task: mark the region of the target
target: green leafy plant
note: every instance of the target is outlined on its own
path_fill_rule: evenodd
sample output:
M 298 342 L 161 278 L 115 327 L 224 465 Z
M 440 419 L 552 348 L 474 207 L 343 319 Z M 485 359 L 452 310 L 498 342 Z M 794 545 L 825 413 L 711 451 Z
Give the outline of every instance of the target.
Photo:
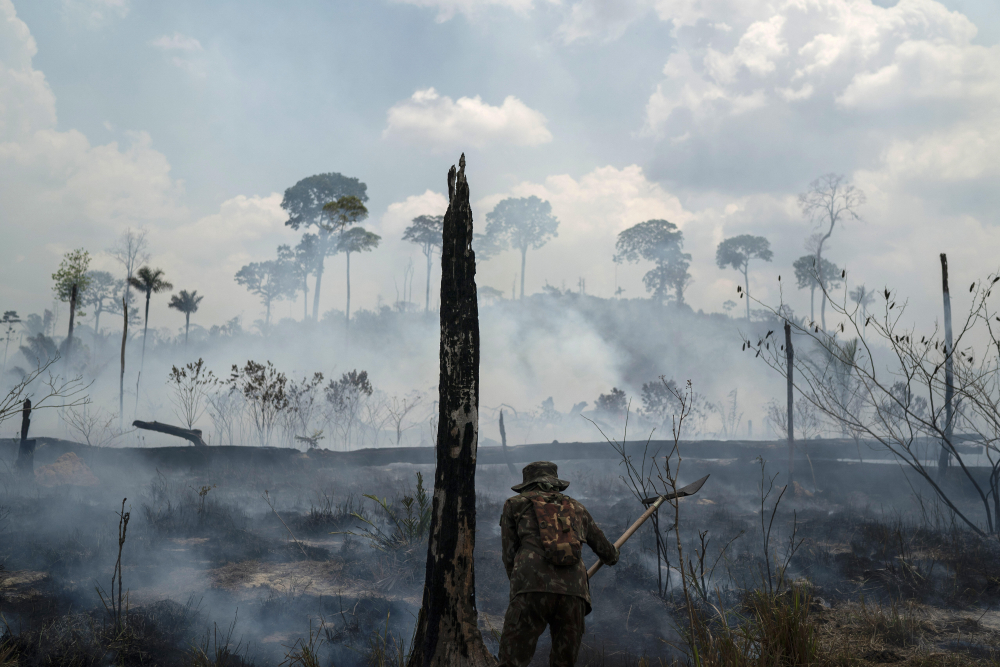
M 384 517 L 388 532 L 384 530 L 374 521 L 357 512 L 352 512 L 352 516 L 364 523 L 361 534 L 343 530 L 343 533 L 368 539 L 372 547 L 382 551 L 393 551 L 410 547 L 421 542 L 427 537 L 430 525 L 432 504 L 423 485 L 422 473 L 416 472 L 417 482 L 415 492 L 411 495 L 404 495 L 399 502 L 401 509 L 397 510 L 394 502 L 390 503 L 388 498 L 380 498 L 373 494 L 364 494 L 364 497 L 374 501 Z
M 209 392 L 220 383 L 211 370 L 207 369 L 203 359 L 199 358 L 196 362 L 191 362 L 181 367 L 173 366 L 168 378 L 168 384 L 173 392 L 170 399 L 174 406 L 174 413 L 189 429 L 193 428 L 194 424 L 204 413 L 207 407 Z

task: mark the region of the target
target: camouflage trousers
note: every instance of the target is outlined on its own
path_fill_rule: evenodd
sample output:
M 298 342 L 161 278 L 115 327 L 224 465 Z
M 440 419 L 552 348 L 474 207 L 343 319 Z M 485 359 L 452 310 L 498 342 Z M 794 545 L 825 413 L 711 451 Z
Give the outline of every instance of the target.
M 533 657 L 538 639 L 548 624 L 552 641 L 549 663 L 550 667 L 573 667 L 576 661 L 585 627 L 586 603 L 581 597 L 551 593 L 529 592 L 516 595 L 509 605 L 505 617 L 499 652 L 499 667 L 526 667 Z

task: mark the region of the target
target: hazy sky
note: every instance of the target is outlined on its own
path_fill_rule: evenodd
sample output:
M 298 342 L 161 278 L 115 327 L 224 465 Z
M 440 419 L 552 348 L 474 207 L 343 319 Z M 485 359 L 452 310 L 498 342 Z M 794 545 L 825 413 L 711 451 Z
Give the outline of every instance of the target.
M 788 275 L 813 227 L 799 212 L 795 195 L 827 171 L 845 174 L 868 195 L 862 219 L 834 232 L 827 255 L 857 282 L 899 288 L 922 317 L 935 317 L 940 301 L 939 251 L 949 253 L 956 283 L 963 285 L 999 267 L 1000 10 L 993 0 L 871 2 L 867 0 L 376 0 L 298 1 L 0 0 L 0 310 L 38 312 L 51 305 L 51 275 L 65 250 L 82 246 L 97 254 L 95 268 L 116 268 L 102 253 L 127 225 L 149 229 L 154 259 L 178 289 L 196 289 L 206 297 L 193 322 L 209 325 L 241 314 L 247 324 L 263 314 L 260 305 L 231 279 L 243 263 L 272 258 L 277 244 L 297 242 L 279 206 L 282 191 L 304 176 L 332 170 L 363 179 L 370 195 L 368 227 L 385 237 L 383 247 L 352 262 L 352 307 L 395 301 L 410 258 L 415 268 L 414 301 L 423 302 L 423 256 L 399 238 L 412 216 L 443 212 L 446 170 L 465 150 L 477 224 L 503 196 L 534 194 L 549 200 L 561 222 L 558 238 L 528 256 L 527 291 L 538 291 L 546 281 L 609 297 L 618 283 L 629 297 L 641 296 L 643 265 L 619 268 L 610 261 L 617 232 L 649 218 L 666 218 L 683 228 L 695 278 L 687 299 L 697 310 L 716 311 L 735 294 L 736 272 L 715 267 L 715 246 L 726 236 L 749 233 L 767 236 L 775 251 L 774 262 L 755 271 L 750 289 L 774 303 L 778 273 Z M 511 292 L 520 259 L 508 252 L 480 265 L 480 283 Z M 343 257 L 328 260 L 321 309 L 343 308 Z M 150 325 L 178 328 L 184 321 L 159 298 Z M 808 310 L 808 293 L 785 293 L 799 314 Z M 301 302 L 276 307 L 276 315 L 301 317 Z

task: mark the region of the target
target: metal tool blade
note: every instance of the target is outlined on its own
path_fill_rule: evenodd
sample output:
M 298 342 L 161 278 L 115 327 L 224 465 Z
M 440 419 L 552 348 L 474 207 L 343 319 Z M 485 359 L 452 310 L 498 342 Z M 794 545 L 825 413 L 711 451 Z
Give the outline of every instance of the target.
M 664 500 L 669 500 L 694 495 L 700 490 L 710 475 L 706 475 L 698 480 L 680 489 L 673 493 L 667 494 L 663 496 Z M 648 506 L 662 496 L 654 496 L 642 500 L 642 504 Z

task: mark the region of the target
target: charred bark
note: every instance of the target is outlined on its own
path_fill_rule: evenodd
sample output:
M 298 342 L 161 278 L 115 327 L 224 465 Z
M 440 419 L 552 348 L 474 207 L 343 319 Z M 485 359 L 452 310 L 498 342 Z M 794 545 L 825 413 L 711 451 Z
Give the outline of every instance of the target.
M 71 291 L 68 335 L 65 343 L 66 347 L 66 354 L 65 363 L 68 369 L 72 352 L 75 317 L 75 313 L 77 304 L 78 290 L 77 284 L 73 283 Z
M 954 380 L 953 363 L 953 338 L 947 257 L 945 253 L 941 253 L 940 258 L 942 270 L 942 278 L 945 334 L 945 352 L 946 356 L 945 367 L 945 407 L 946 411 L 945 438 L 939 453 L 938 468 L 938 480 L 943 479 L 950 462 L 950 449 L 952 445 L 953 423 Z
M 504 457 L 509 471 L 513 478 L 517 478 L 517 472 L 510 460 L 507 448 L 506 436 L 502 409 L 499 416 L 499 428 L 501 436 L 501 443 Z
M 166 434 L 186 439 L 196 446 L 203 447 L 207 446 L 202 437 L 202 431 L 199 429 L 186 429 L 181 427 L 160 423 L 155 421 L 151 422 L 147 422 L 136 420 L 132 425 L 137 428 Z
M 434 491 L 423 599 L 408 667 L 492 666 L 496 664 L 482 640 L 475 601 L 474 568 L 473 556 L 476 530 L 475 477 L 478 437 L 478 408 L 480 343 L 475 275 L 475 257 L 471 245 L 473 237 L 473 220 L 463 154 L 457 171 L 452 167 L 448 174 L 449 206 L 444 219 L 440 311 L 440 395 Z
M 127 338 L 128 324 L 128 317 L 127 298 L 123 297 L 122 301 L 123 309 L 123 331 L 121 349 L 120 393 L 119 420 L 119 426 L 121 427 L 123 420 L 124 375 L 125 373 L 125 355 Z
M 794 480 L 795 443 L 794 434 L 794 381 L 793 377 L 794 371 L 794 353 L 791 335 L 790 323 L 786 321 L 784 327 L 786 353 L 787 397 L 787 433 L 789 464 L 789 483 L 791 484 Z
M 30 418 L 32 407 L 30 399 L 25 399 L 23 404 L 22 417 L 21 436 L 16 464 L 16 468 L 24 474 L 29 475 L 33 474 L 33 459 L 36 441 L 27 439 L 28 432 L 30 427 Z

